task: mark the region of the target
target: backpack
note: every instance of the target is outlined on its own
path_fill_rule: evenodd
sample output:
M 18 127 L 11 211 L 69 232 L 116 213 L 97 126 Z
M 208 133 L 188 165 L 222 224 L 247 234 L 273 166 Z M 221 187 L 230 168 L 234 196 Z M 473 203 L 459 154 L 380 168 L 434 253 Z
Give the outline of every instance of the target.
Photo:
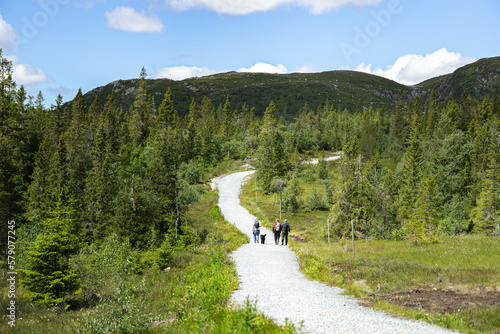
M 286 222 L 282 224 L 282 227 L 283 233 L 288 233 L 289 226 L 287 222 Z
M 274 230 L 277 232 L 279 232 L 281 228 L 281 226 L 279 222 L 276 222 L 274 226 Z
M 255 221 L 254 226 L 255 228 L 259 228 L 260 226 L 259 221 Z

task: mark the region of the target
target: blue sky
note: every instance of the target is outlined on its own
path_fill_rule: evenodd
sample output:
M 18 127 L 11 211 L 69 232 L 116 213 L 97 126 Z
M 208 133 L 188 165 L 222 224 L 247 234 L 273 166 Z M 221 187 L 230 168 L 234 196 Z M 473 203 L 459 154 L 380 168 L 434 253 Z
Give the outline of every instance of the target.
M 359 70 L 383 76 L 405 84 L 415 84 L 431 77 L 452 72 L 457 68 L 481 58 L 500 56 L 500 0 L 455 1 L 451 0 L 190 0 L 0 0 L 0 46 L 3 50 L 3 56 L 12 61 L 16 83 L 24 85 L 30 95 L 35 96 L 41 90 L 47 107 L 53 104 L 58 93 L 66 101 L 72 99 L 80 88 L 85 92 L 118 79 L 138 78 L 142 66 L 146 69 L 149 78 L 169 78 L 178 80 L 188 77 L 230 71 L 270 72 L 274 73 L 313 72 L 343 69 Z

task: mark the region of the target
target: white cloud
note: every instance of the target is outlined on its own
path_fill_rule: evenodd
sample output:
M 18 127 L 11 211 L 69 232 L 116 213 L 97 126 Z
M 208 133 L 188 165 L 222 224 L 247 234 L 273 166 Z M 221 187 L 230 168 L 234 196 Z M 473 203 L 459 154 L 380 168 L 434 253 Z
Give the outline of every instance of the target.
M 50 82 L 51 80 L 43 71 L 42 69 L 36 68 L 30 65 L 26 64 L 20 64 L 17 56 L 6 56 L 7 59 L 12 62 L 12 78 L 18 85 L 31 86 L 44 82 Z
M 174 80 L 182 80 L 193 77 L 199 77 L 218 73 L 222 72 L 204 67 L 202 68 L 194 66 L 189 67 L 187 66 L 174 66 L 172 67 L 166 67 L 162 68 L 153 75 L 153 77 L 158 78 L 166 78 Z
M 157 78 L 166 78 L 174 80 L 182 80 L 193 77 L 199 77 L 226 72 L 219 70 L 211 69 L 207 67 L 185 66 L 174 66 L 172 67 L 165 67 L 158 70 L 152 77 Z M 245 73 L 260 73 L 283 74 L 289 73 L 286 67 L 281 64 L 275 65 L 259 62 L 249 68 L 239 68 L 236 72 Z M 297 68 L 296 72 L 305 73 L 317 72 L 313 65 L 305 65 Z
M 306 64 L 308 65 L 303 65 L 296 68 L 295 71 L 295 72 L 300 73 L 315 73 L 320 71 L 317 66 L 310 64 Z
M 371 64 L 367 65 L 363 63 L 358 66 L 355 70 L 381 76 L 406 85 L 413 85 L 434 77 L 450 73 L 458 68 L 475 61 L 475 58 L 463 56 L 460 53 L 448 52 L 446 48 L 442 48 L 433 53 L 427 54 L 425 56 L 414 54 L 405 55 L 397 59 L 395 63 L 384 69 L 379 68 L 373 69 Z
M 150 16 L 146 15 L 144 11 L 136 12 L 133 8 L 118 6 L 113 11 L 105 13 L 108 27 L 115 29 L 133 32 L 155 32 L 159 33 L 163 30 L 164 26 L 161 20 L 157 17 Z
M 284 74 L 288 72 L 285 66 L 281 64 L 279 64 L 276 66 L 269 64 L 259 62 L 249 68 L 241 68 L 237 71 L 239 72 L 243 72 L 260 73 L 273 73 Z
M 307 8 L 311 12 L 315 14 L 320 14 L 339 7 L 348 5 L 355 6 L 376 5 L 383 0 L 234 0 L 230 1 L 226 0 L 165 0 L 165 2 L 175 10 L 182 11 L 194 8 L 206 8 L 221 14 L 236 15 L 245 15 L 257 12 L 265 12 L 283 6 L 298 6 Z
M 14 28 L 8 23 L 5 21 L 0 12 L 0 48 L 9 49 L 11 48 L 17 39 L 18 35 Z

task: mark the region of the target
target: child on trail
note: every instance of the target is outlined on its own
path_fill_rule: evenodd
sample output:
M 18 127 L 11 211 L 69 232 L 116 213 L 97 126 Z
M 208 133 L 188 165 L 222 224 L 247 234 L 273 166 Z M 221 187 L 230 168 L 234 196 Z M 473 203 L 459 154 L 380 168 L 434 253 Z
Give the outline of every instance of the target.
M 261 225 L 259 219 L 258 221 L 257 217 L 256 217 L 253 224 L 252 230 L 254 238 L 254 243 L 259 243 L 260 229 Z
M 281 225 L 278 218 L 277 220 L 276 218 L 275 224 L 274 222 L 273 228 L 275 243 L 277 246 L 279 243 L 279 242 L 281 231 Z
M 288 233 L 289 233 L 291 229 L 289 224 L 288 223 L 286 218 L 285 220 L 281 227 L 282 233 L 281 245 L 287 245 L 288 241 Z

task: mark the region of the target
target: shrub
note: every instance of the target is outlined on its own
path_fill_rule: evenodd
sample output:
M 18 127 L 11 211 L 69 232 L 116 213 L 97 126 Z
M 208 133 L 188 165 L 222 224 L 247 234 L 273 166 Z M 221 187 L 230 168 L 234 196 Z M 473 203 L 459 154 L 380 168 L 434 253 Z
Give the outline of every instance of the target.
M 191 185 L 199 183 L 203 174 L 203 170 L 202 169 L 195 160 L 192 160 L 186 163 L 182 163 L 179 167 L 179 173 L 182 179 L 187 181 Z
M 311 210 L 309 211 L 322 210 L 328 210 L 329 208 L 328 202 L 326 200 L 323 196 L 314 189 L 312 194 L 310 196 L 306 197 L 306 209 Z
M 172 246 L 172 242 L 170 236 L 166 235 L 164 240 L 159 248 L 157 249 L 155 257 L 155 264 L 161 269 L 163 269 L 169 266 L 172 260 L 172 259 L 174 252 L 174 247 Z

